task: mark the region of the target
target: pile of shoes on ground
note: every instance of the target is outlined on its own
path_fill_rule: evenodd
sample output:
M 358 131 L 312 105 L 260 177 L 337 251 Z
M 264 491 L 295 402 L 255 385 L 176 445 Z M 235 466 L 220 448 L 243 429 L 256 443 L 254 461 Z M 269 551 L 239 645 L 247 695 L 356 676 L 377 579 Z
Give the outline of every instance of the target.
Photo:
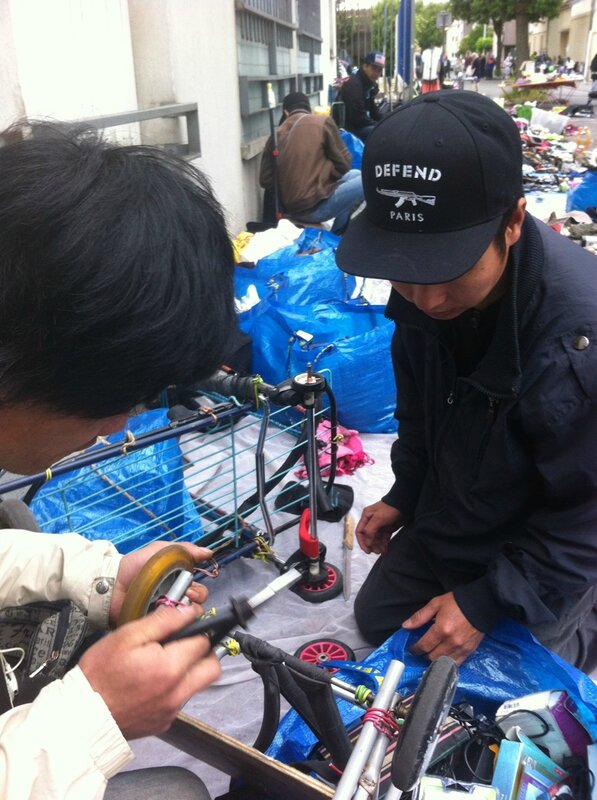
M 589 169 L 597 169 L 597 148 L 592 149 L 591 133 L 588 128 L 581 125 L 572 124 L 569 119 L 554 112 L 537 111 L 530 106 L 514 106 L 510 111 L 520 131 L 523 150 L 523 180 L 525 191 L 558 192 L 567 192 Z

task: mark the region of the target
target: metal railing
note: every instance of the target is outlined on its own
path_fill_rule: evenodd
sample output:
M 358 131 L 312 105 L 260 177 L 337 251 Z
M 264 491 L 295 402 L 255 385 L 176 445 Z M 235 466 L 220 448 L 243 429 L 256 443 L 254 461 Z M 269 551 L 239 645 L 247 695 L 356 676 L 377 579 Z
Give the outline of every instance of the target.
M 84 118 L 79 121 L 100 129 L 104 129 L 162 119 L 184 118 L 186 125 L 186 142 L 151 142 L 191 160 L 201 155 L 199 129 L 198 108 L 196 103 L 183 104 L 177 103 L 130 111 Z

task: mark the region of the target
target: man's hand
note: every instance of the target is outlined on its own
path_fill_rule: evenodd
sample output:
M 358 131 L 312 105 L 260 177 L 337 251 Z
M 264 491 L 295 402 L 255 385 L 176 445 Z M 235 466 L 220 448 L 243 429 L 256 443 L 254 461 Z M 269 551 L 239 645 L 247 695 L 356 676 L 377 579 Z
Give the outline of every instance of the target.
M 204 689 L 219 677 L 221 670 L 217 657 L 211 652 L 208 638 L 202 635 L 172 642 L 163 646 L 159 643 L 197 618 L 196 607 L 182 606 L 177 608 L 159 608 L 144 618 L 125 624 L 116 631 L 105 636 L 85 652 L 79 661 L 79 665 L 93 689 L 100 694 L 125 737 L 129 739 L 161 733 L 169 728 L 179 710 L 192 695 Z
M 141 549 L 133 552 L 123 557 L 117 574 L 110 607 L 109 618 L 110 626 L 115 627 L 126 593 L 135 577 L 151 556 L 170 544 L 166 542 L 154 542 Z M 205 601 L 208 593 L 206 588 L 201 583 L 193 582 L 187 591 L 187 595 L 192 602 L 199 605 Z M 177 543 L 187 549 L 197 563 L 207 560 L 212 556 L 211 550 L 188 543 Z M 195 608 L 195 613 L 202 613 L 200 609 Z
M 434 661 L 443 655 L 449 656 L 459 665 L 472 653 L 476 650 L 485 635 L 472 626 L 459 608 L 452 592 L 432 598 L 423 608 L 416 612 L 408 619 L 403 622 L 402 627 L 410 630 L 418 628 L 433 620 L 433 624 L 412 648 L 412 653 L 418 655 L 425 655 L 430 661 Z
M 362 550 L 366 553 L 374 553 L 384 555 L 387 551 L 391 535 L 402 525 L 402 516 L 400 511 L 382 501 L 379 501 L 369 506 L 365 507 L 356 529 L 357 539 Z

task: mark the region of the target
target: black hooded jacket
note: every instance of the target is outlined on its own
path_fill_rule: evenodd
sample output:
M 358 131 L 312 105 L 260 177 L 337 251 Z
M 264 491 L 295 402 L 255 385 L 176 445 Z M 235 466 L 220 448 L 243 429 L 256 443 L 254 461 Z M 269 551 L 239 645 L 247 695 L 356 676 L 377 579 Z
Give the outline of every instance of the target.
M 512 250 L 509 265 L 509 288 L 501 300 L 493 334 L 483 357 L 470 374 L 459 378 L 451 349 L 448 323 L 431 319 L 393 291 L 386 314 L 397 322 L 392 351 L 398 396 L 399 437 L 391 450 L 395 484 L 383 499 L 413 521 L 422 556 L 475 628 L 486 632 L 503 616 L 531 625 L 553 623 L 597 581 L 597 258 L 527 215 L 520 240 Z
M 346 130 L 353 133 L 380 120 L 382 116 L 378 109 L 374 99 L 379 91 L 377 85 L 368 78 L 361 68 L 344 83 L 339 94 L 339 99 L 344 102 L 346 115 L 345 122 Z

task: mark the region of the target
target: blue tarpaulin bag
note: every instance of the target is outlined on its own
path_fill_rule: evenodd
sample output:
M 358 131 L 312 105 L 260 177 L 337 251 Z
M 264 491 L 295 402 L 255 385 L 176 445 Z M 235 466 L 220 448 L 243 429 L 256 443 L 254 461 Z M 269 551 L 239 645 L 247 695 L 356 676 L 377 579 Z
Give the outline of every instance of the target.
M 393 416 L 396 403 L 396 392 L 393 374 L 389 360 L 390 345 L 394 324 L 384 316 L 384 307 L 370 305 L 360 300 L 319 302 L 308 307 L 282 304 L 276 297 L 270 297 L 240 317 L 241 328 L 253 338 L 253 371 L 269 383 L 276 384 L 305 371 L 308 363 L 317 371 L 331 377 L 331 385 L 336 399 L 339 422 L 346 427 L 361 432 L 396 432 L 397 424 Z
M 328 232 L 307 228 L 294 243 L 258 261 L 254 268 L 237 266 L 235 270 L 235 296 L 240 300 L 249 295 L 249 288 L 259 298 L 258 302 L 238 316 L 240 328 L 252 338 L 252 373 L 275 385 L 305 371 L 308 363 L 328 377 L 337 402 L 339 423 L 360 432 L 396 432 L 397 424 L 393 416 L 396 403 L 396 392 L 389 354 L 394 325 L 384 315 L 384 307 L 371 305 L 360 298 L 350 299 L 357 289 L 354 277 L 343 273 L 335 263 L 335 251 L 340 238 Z
M 335 251 L 340 241 L 339 237 L 325 231 L 307 228 L 292 245 L 282 248 L 259 260 L 254 267 L 248 267 L 241 264 L 235 267 L 235 295 L 239 300 L 246 296 L 250 285 L 254 287 L 259 298 L 264 299 L 274 294 L 279 302 L 288 305 L 305 305 L 324 300 L 341 300 L 350 298 L 355 291 L 356 283 L 355 277 L 342 272 L 337 266 L 335 260 Z
M 48 533 L 76 532 L 91 540 L 108 539 L 123 553 L 128 553 L 157 539 L 169 541 L 198 541 L 202 531 L 200 518 L 184 483 L 182 453 L 176 439 L 171 439 L 53 478 L 40 488 L 30 505 L 41 530 Z M 135 436 L 164 427 L 169 423 L 166 409 L 155 409 L 131 418 L 126 427 Z M 111 443 L 123 442 L 123 431 L 107 437 Z
M 597 171 L 587 171 L 584 175 L 579 183 L 568 191 L 567 195 L 566 210 L 568 212 L 576 210 L 586 212 L 590 208 L 597 209 Z
M 555 689 L 565 690 L 576 704 L 578 717 L 589 733 L 593 741 L 597 741 L 597 687 L 589 677 L 541 645 L 526 628 L 510 621 L 503 621 L 494 627 L 491 633 L 485 636 L 476 652 L 471 655 L 460 668 L 455 702 L 466 701 L 473 706 L 475 713 L 493 718 L 498 707 L 506 700 L 541 691 Z M 400 629 L 361 662 L 326 662 L 327 666 L 340 667 L 336 677 L 352 683 L 367 683 L 374 689 L 384 674 L 391 658 L 402 661 L 406 666 L 397 689 L 405 696 L 415 691 L 429 663 L 424 657 L 412 655 L 409 650 L 425 631 L 408 631 Z M 301 761 L 308 757 L 316 743 L 315 735 L 295 711 L 291 710 L 283 718 L 267 754 L 285 763 Z M 355 723 L 363 715 L 363 709 L 340 699 L 338 706 L 345 725 Z
M 340 129 L 340 135 L 352 158 L 352 169 L 362 169 L 362 159 L 364 147 L 364 143 L 357 137 L 344 129 Z

